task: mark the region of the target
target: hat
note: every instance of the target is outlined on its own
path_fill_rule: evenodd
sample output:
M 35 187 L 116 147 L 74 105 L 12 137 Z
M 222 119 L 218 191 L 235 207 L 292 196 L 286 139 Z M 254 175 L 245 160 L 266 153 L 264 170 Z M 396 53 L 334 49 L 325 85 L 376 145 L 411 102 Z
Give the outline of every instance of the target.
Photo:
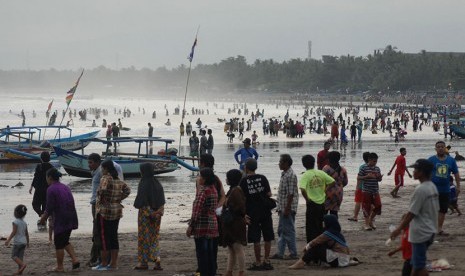
M 250 138 L 245 138 L 243 141 L 244 144 L 246 144 L 250 145 L 251 143 L 251 142 Z
M 434 167 L 434 164 L 428 160 L 426 159 L 418 159 L 412 166 L 413 168 L 418 170 L 424 173 L 429 174 L 433 171 Z
M 245 167 L 247 170 L 254 171 L 257 169 L 257 161 L 253 158 L 248 158 L 245 163 Z

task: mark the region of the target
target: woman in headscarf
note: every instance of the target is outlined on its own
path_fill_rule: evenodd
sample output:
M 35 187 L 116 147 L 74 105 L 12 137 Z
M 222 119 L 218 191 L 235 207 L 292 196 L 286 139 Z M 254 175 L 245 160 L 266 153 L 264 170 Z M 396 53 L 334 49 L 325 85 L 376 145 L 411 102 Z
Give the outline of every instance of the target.
M 350 251 L 345 239 L 341 232 L 341 228 L 336 216 L 332 215 L 324 215 L 324 232 L 306 245 L 303 256 L 296 263 L 289 267 L 291 269 L 300 269 L 304 267 L 307 262 L 319 263 L 324 262 L 328 264 L 332 267 L 344 267 L 349 265 L 350 259 Z
M 163 188 L 159 181 L 153 176 L 154 172 L 154 167 L 152 163 L 144 163 L 140 165 L 141 179 L 139 183 L 138 190 L 134 204 L 134 208 L 139 209 L 138 216 L 138 265 L 133 269 L 140 270 L 147 270 L 149 261 L 155 262 L 154 270 L 162 270 L 160 259 L 159 232 L 161 221 L 164 211 L 165 197 Z
M 245 255 L 244 248 L 247 244 L 246 235 L 246 223 L 245 219 L 246 211 L 246 199 L 244 194 L 239 185 L 240 181 L 242 178 L 242 172 L 237 169 L 232 169 L 226 173 L 226 181 L 230 188 L 226 195 L 226 200 L 223 209 L 222 223 L 223 225 L 223 233 L 222 242 L 223 246 L 228 247 L 228 262 L 226 276 L 231 276 L 236 262 L 238 263 L 239 271 L 239 276 L 245 275 Z
M 327 187 L 326 191 L 325 210 L 331 214 L 335 215 L 337 217 L 343 198 L 343 189 L 348 183 L 348 178 L 346 169 L 342 167 L 339 162 L 342 155 L 337 151 L 333 151 L 329 152 L 327 156 L 329 164 L 324 166 L 322 170 L 325 172 L 335 180 L 334 184 Z

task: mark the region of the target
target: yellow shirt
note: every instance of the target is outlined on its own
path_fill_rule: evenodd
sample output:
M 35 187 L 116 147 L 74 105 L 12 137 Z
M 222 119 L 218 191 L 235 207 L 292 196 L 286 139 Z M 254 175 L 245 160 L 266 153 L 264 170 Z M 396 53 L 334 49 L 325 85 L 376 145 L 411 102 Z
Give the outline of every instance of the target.
M 317 204 L 323 204 L 326 198 L 326 186 L 336 181 L 330 176 L 323 171 L 311 169 L 305 172 L 302 176 L 299 183 L 299 188 L 303 189 L 307 192 L 307 197 L 312 201 Z

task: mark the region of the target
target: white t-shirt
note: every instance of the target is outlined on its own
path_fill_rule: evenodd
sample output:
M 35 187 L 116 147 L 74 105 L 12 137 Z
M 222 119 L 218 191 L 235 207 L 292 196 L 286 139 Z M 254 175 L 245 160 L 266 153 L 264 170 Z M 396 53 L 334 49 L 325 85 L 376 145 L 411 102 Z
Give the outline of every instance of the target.
M 27 225 L 24 221 L 23 219 L 16 218 L 13 222 L 17 227 L 17 231 L 15 236 L 14 237 L 14 244 L 17 245 L 27 244 L 26 232 L 27 230 Z
M 416 187 L 410 202 L 409 210 L 414 216 L 413 220 L 410 223 L 408 242 L 415 243 L 420 243 L 428 241 L 433 234 L 437 233 L 437 228 L 439 207 L 438 192 L 434 183 L 430 181 L 425 181 Z

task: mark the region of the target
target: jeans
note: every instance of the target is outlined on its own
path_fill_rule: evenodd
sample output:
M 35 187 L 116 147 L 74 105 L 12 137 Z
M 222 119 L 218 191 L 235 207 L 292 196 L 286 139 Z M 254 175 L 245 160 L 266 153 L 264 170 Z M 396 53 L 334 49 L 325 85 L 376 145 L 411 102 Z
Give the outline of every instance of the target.
M 203 237 L 199 238 L 195 238 L 196 254 L 197 258 L 198 270 L 202 276 L 212 276 L 216 275 L 216 252 L 215 248 L 217 248 L 217 239 L 213 238 L 206 238 Z
M 287 244 L 291 256 L 297 256 L 296 242 L 295 221 L 295 212 L 292 212 L 289 216 L 284 216 L 283 212 L 279 212 L 278 236 L 278 250 L 277 254 L 280 256 L 284 256 L 285 248 Z

